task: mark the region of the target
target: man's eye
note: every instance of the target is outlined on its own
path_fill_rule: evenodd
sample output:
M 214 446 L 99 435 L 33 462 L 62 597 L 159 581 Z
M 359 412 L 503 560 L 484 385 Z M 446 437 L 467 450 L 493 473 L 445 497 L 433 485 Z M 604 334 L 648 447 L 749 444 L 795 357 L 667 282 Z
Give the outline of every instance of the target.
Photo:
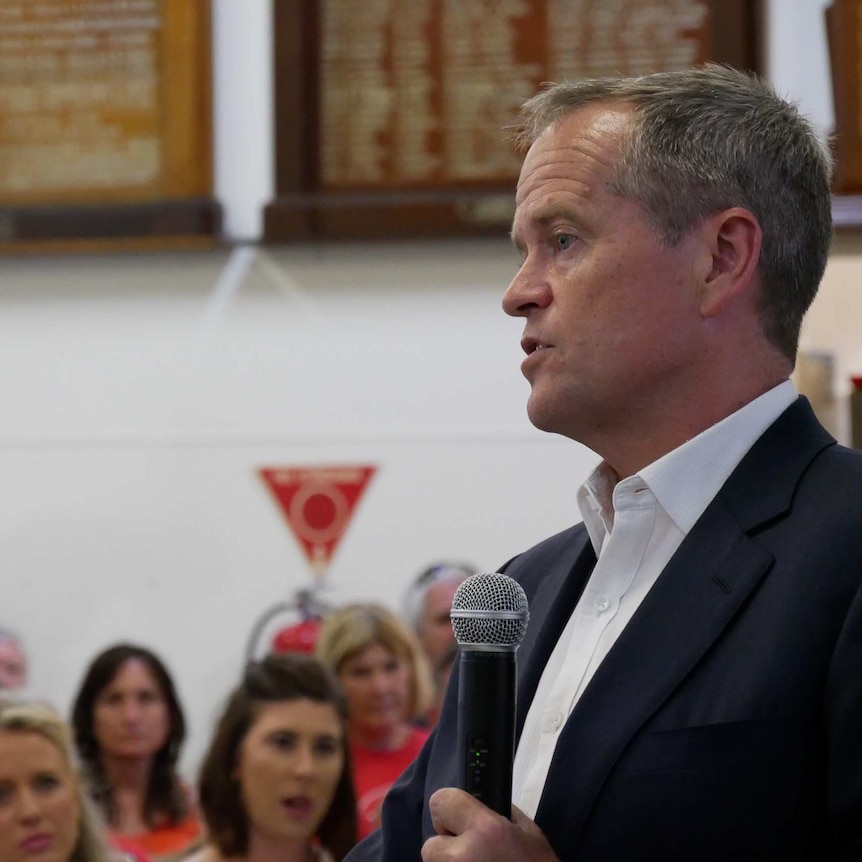
M 567 234 L 557 234 L 554 239 L 558 249 L 564 251 L 570 248 L 574 243 L 574 236 Z

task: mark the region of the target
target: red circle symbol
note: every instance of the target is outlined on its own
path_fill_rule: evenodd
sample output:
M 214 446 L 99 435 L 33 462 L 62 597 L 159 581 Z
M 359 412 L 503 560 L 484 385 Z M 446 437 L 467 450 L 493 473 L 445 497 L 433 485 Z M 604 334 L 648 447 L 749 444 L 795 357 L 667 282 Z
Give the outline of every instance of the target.
M 338 539 L 345 529 L 350 513 L 350 505 L 341 490 L 331 483 L 312 480 L 300 486 L 291 503 L 289 518 L 297 535 L 303 540 L 316 544 L 324 544 Z
M 330 496 L 320 493 L 315 493 L 304 501 L 302 511 L 305 521 L 309 528 L 320 531 L 329 529 L 335 520 L 337 513 L 337 509 L 334 501 Z

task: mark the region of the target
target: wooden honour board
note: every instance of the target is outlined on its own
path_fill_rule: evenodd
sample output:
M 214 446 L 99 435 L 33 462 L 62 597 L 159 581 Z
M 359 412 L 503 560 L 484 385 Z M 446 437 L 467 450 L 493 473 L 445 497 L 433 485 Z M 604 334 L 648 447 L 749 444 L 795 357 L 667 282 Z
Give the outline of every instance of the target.
M 277 0 L 274 7 L 275 71 L 276 197 L 264 210 L 266 241 L 312 238 L 380 238 L 498 233 L 510 224 L 521 157 L 510 148 L 503 128 L 512 124 L 517 107 L 547 81 L 684 68 L 712 59 L 756 71 L 760 14 L 756 0 Z
M 0 0 L 0 250 L 14 251 L 55 247 L 98 249 L 123 244 L 156 245 L 210 242 L 220 227 L 220 209 L 212 198 L 210 0 Z

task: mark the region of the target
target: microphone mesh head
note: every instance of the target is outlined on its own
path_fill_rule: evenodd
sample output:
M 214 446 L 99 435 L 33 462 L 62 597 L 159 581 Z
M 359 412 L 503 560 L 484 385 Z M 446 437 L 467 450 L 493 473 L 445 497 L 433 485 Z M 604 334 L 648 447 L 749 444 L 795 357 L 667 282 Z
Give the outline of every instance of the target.
M 510 577 L 499 573 L 489 573 L 470 576 L 458 587 L 453 599 L 451 617 L 454 634 L 459 645 L 484 645 L 515 649 L 523 639 L 529 617 L 528 603 L 523 588 Z

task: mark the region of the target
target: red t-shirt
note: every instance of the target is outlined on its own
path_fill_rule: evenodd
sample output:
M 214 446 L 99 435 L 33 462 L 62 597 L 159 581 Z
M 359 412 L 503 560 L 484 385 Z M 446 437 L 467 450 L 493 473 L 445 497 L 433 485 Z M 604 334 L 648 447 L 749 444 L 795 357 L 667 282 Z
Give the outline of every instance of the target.
M 133 842 L 115 834 L 111 834 L 109 843 L 112 848 L 120 851 L 125 862 L 151 862 L 150 858 L 145 851 Z
M 132 836 L 112 833 L 110 837 L 115 841 L 120 840 L 152 857 L 157 857 L 177 853 L 191 848 L 202 835 L 202 826 L 195 811 L 191 809 L 182 822 L 175 825 L 156 828 L 144 833 Z
M 350 745 L 356 795 L 357 799 L 358 833 L 360 839 L 364 838 L 380 826 L 380 816 L 383 799 L 391 786 L 418 754 L 429 735 L 429 731 L 413 727 L 407 741 L 400 749 L 389 751 L 368 748 L 354 743 Z

